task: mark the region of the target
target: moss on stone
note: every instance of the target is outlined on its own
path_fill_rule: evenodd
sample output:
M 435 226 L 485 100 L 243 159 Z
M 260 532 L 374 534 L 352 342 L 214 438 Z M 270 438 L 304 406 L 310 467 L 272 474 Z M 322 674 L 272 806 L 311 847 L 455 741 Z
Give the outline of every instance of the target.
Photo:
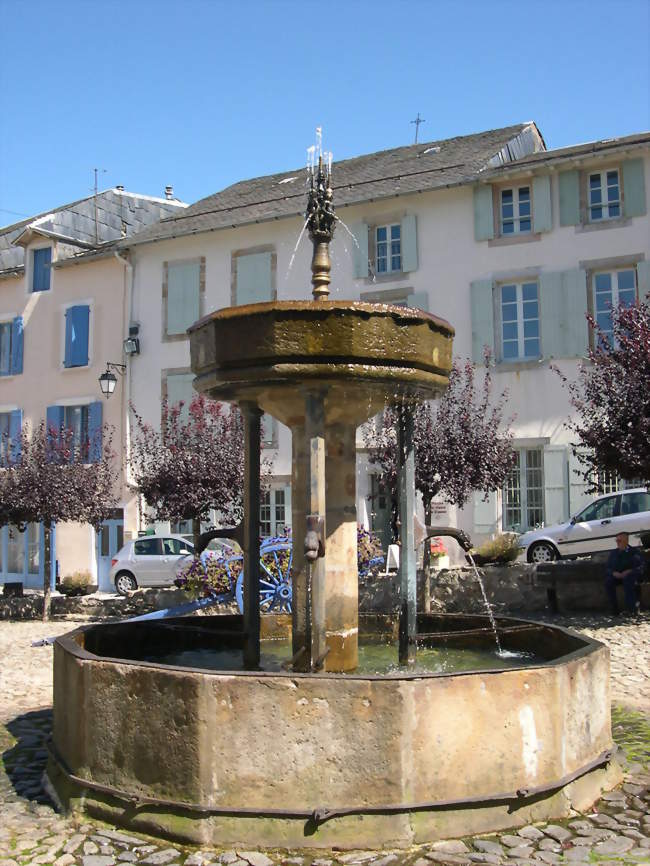
M 650 719 L 641 712 L 629 709 L 615 704 L 612 708 L 612 732 L 614 740 L 624 753 L 628 761 L 646 764 L 650 762 Z

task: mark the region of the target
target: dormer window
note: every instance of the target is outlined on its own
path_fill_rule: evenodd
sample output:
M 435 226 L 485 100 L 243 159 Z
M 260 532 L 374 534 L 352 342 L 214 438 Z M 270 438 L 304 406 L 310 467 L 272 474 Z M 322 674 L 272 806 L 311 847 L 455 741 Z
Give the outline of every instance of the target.
M 49 291 L 50 287 L 51 257 L 52 251 L 50 246 L 45 248 L 35 249 L 32 252 L 32 292 Z
M 589 172 L 588 179 L 588 215 L 590 223 L 602 220 L 617 218 L 621 216 L 621 204 L 619 172 L 617 168 L 596 172 Z
M 515 234 L 530 233 L 532 228 L 531 203 L 531 194 L 530 185 L 508 188 L 500 190 L 500 207 L 501 235 L 505 236 Z

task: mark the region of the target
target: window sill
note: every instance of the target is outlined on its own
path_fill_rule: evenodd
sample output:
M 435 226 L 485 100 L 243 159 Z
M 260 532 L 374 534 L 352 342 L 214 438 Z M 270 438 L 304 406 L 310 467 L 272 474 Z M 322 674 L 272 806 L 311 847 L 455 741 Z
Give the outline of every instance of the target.
M 163 333 L 161 340 L 163 343 L 167 343 L 183 341 L 189 341 L 189 336 L 186 332 L 182 332 L 184 333 L 172 334 Z
M 365 284 L 370 286 L 379 284 L 383 284 L 402 281 L 408 279 L 410 272 L 398 271 L 387 274 L 375 274 L 375 277 L 368 277 L 364 278 Z
M 494 247 L 515 245 L 525 243 L 540 241 L 541 239 L 541 233 L 523 233 L 505 236 L 501 236 L 488 240 L 488 247 Z
M 609 229 L 626 227 L 631 224 L 631 218 L 622 218 L 609 219 L 595 222 L 585 222 L 575 226 L 575 234 Z
M 540 368 L 541 364 L 547 363 L 547 359 L 541 357 L 533 359 L 525 359 L 503 361 L 503 360 L 497 362 L 494 368 L 495 372 L 515 372 Z
M 66 366 L 64 363 L 61 367 L 61 372 L 69 372 L 82 370 L 83 371 L 90 369 L 91 364 L 89 363 L 85 365 Z
M 4 373 L 0 372 L 0 379 L 6 380 L 7 379 L 14 378 L 23 374 L 19 373 L 10 372 Z

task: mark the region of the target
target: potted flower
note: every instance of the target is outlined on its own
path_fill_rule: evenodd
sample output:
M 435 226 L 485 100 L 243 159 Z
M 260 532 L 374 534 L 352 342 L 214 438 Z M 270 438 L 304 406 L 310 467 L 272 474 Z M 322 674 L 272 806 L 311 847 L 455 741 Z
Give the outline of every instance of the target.
M 448 551 L 441 537 L 433 537 L 429 539 L 430 551 L 429 550 L 430 559 L 430 568 L 438 570 L 449 568 L 450 561 L 449 560 Z

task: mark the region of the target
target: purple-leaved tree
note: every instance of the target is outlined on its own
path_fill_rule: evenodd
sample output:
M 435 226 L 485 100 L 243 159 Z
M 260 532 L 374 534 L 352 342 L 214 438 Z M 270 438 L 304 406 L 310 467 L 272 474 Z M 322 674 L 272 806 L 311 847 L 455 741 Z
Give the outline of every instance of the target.
M 4 459 L 0 474 L 0 524 L 15 527 L 14 531 L 24 532 L 29 523 L 44 523 L 46 541 L 45 548 L 49 550 L 52 524 L 66 522 L 88 523 L 98 530 L 116 504 L 116 485 L 118 478 L 112 447 L 113 430 L 105 424 L 96 441 L 77 441 L 72 430 L 48 428 L 43 420 L 33 431 L 25 424 L 18 438 L 4 440 L 2 450 Z M 43 621 L 49 618 L 51 599 L 49 570 L 46 563 L 44 571 L 44 592 Z
M 476 381 L 476 369 L 471 361 L 454 362 L 449 378 L 449 387 L 437 402 L 418 405 L 414 410 L 415 482 L 417 490 L 422 494 L 426 523 L 431 523 L 431 506 L 433 498 L 440 495 L 445 501 L 463 507 L 473 491 L 489 492 L 503 486 L 514 459 L 512 444 L 511 419 L 503 419 L 508 395 L 504 390 L 493 400 L 490 354 L 486 352 L 482 382 Z M 397 486 L 397 408 L 389 407 L 384 411 L 381 426 L 377 429 L 367 424 L 364 436 L 370 462 L 378 466 L 395 501 Z
M 576 381 L 571 381 L 555 367 L 568 390 L 576 416 L 567 424 L 578 440 L 574 445 L 574 452 L 582 465 L 584 478 L 594 490 L 597 470 L 611 471 L 626 479 L 640 479 L 650 484 L 650 303 L 640 302 L 631 306 L 621 306 L 612 310 L 612 332 L 605 335 L 593 318 L 587 318 L 594 338 L 588 362 L 581 364 Z
M 209 399 L 201 395 L 195 395 L 189 404 L 187 418 L 183 418 L 183 402 L 170 406 L 164 400 L 160 430 L 148 423 L 131 407 L 135 420 L 135 432 L 131 445 L 129 463 L 132 479 L 151 511 L 152 520 L 192 520 L 195 545 L 199 539 L 201 520 L 208 519 L 212 510 L 217 510 L 223 524 L 235 524 L 241 519 L 243 511 L 244 432 L 242 416 L 238 409 Z

